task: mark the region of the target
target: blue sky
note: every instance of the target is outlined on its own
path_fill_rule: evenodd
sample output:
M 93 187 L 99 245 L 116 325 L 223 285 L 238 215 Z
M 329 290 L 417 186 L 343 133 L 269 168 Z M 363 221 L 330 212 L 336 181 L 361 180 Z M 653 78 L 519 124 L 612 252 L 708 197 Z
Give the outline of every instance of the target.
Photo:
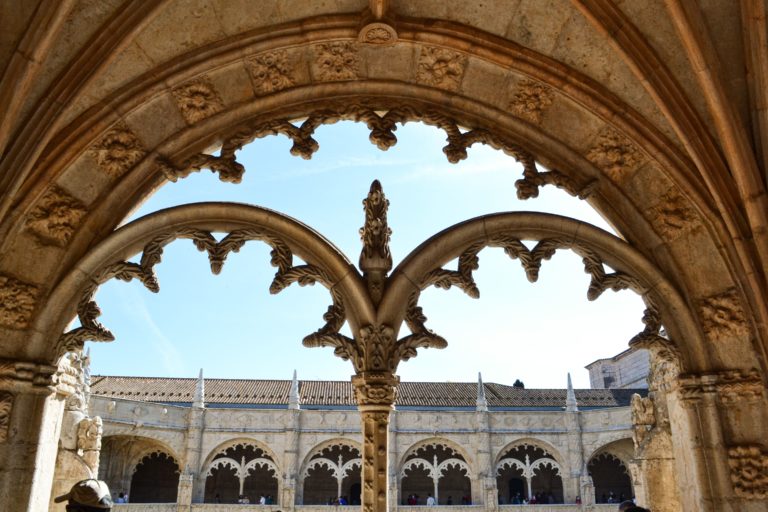
M 542 211 L 570 216 L 611 230 L 589 204 L 552 187 L 544 187 L 539 198 L 519 202 L 513 185 L 523 172 L 514 159 L 483 145 L 472 148 L 468 159 L 458 164 L 448 164 L 441 150 L 446 135 L 438 129 L 414 123 L 398 128 L 399 144 L 384 153 L 369 143 L 365 125 L 345 122 L 319 128 L 315 136 L 321 148 L 309 162 L 289 155 L 290 141 L 282 136 L 262 138 L 244 148 L 237 156 L 247 169 L 241 185 L 222 183 L 206 170 L 178 182 L 165 184 L 125 222 L 163 208 L 198 201 L 234 201 L 267 207 L 299 219 L 327 237 L 356 263 L 361 249 L 358 231 L 365 220 L 361 202 L 374 179 L 379 179 L 390 202 L 388 221 L 393 232 L 391 245 L 395 265 L 414 248 L 435 233 L 467 218 L 502 211 Z M 325 287 L 290 287 L 274 297 L 267 292 L 275 269 L 269 265 L 269 246 L 253 241 L 228 258 L 220 276 L 211 275 L 206 255 L 197 251 L 190 241 L 180 240 L 166 247 L 162 262 L 156 267 L 161 290 L 155 295 L 137 282 L 108 281 L 96 296 L 103 313 L 100 319 L 118 338 L 110 344 L 90 343 L 94 374 L 194 377 L 202 366 L 207 377 L 288 379 L 296 368 L 300 379 L 350 379 L 352 364 L 334 357 L 330 348 L 304 349 L 300 340 L 323 325 L 322 316 L 331 300 Z M 447 350 L 425 350 L 397 369 L 402 380 L 474 381 L 480 371 L 485 381 L 511 384 L 518 377 L 529 387 L 565 387 L 566 373 L 571 372 L 576 387 L 590 387 L 585 364 L 624 351 L 630 338 L 641 329 L 642 300 L 632 292 L 607 292 L 595 302 L 585 300 L 589 280 L 577 255 L 559 250 L 552 260 L 543 263 L 538 283 L 529 284 L 519 263 L 508 258 L 501 249 L 487 249 L 480 253 L 480 269 L 474 274 L 482 296 L 473 300 L 458 290 L 427 289 L 419 302 L 428 318 L 427 326 L 449 340 Z

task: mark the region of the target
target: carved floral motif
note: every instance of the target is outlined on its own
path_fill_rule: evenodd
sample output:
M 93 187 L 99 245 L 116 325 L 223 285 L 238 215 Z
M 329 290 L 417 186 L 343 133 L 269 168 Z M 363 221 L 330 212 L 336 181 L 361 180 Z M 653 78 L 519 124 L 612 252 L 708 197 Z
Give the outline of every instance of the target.
M 729 290 L 723 293 L 700 300 L 699 311 L 703 330 L 712 339 L 719 340 L 748 334 L 747 319 L 736 290 Z
M 541 122 L 542 113 L 553 103 L 554 98 L 554 94 L 551 88 L 539 82 L 531 80 L 522 80 L 519 84 L 516 92 L 509 104 L 509 110 L 515 115 L 534 124 L 539 125 Z
M 464 54 L 447 49 L 428 46 L 422 48 L 417 66 L 416 78 L 417 82 L 431 86 L 449 90 L 457 90 L 461 83 L 467 63 L 468 57 Z
M 637 166 L 642 160 L 642 155 L 638 149 L 625 137 L 612 129 L 606 129 L 601 132 L 596 143 L 587 153 L 586 158 L 607 174 L 612 180 L 619 180 L 625 177 L 627 172 Z
M 671 189 L 661 196 L 661 201 L 653 207 L 646 210 L 647 215 L 651 220 L 655 229 L 668 241 L 672 241 L 678 238 L 684 233 L 693 229 L 697 224 L 697 217 L 693 210 L 689 207 L 687 202 L 679 192 L 675 189 Z
M 358 41 L 365 44 L 384 45 L 394 45 L 397 41 L 397 34 L 394 28 L 386 23 L 379 22 L 375 22 L 367 25 L 362 28 L 358 35 Z
M 4 391 L 0 391 L 0 443 L 3 443 L 7 441 L 14 398 L 13 394 Z
M 43 242 L 63 246 L 68 242 L 82 219 L 87 212 L 85 205 L 80 201 L 59 187 L 54 185 L 46 192 L 31 212 L 26 222 L 27 228 L 31 231 Z
M 285 50 L 278 50 L 259 54 L 247 60 L 251 75 L 253 79 L 256 92 L 261 95 L 268 94 L 282 90 L 295 85 L 295 72 L 291 63 Z
M 177 88 L 173 89 L 172 93 L 181 112 L 187 123 L 192 124 L 211 116 L 223 109 L 223 103 L 221 98 L 207 76 L 202 76 L 185 83 Z
M 0 325 L 16 329 L 26 329 L 34 311 L 37 298 L 39 291 L 37 287 L 9 276 L 0 274 Z
M 145 156 L 145 152 L 138 138 L 122 123 L 118 123 L 112 128 L 95 144 L 90 148 L 90 152 L 96 160 L 98 164 L 110 177 L 117 178 L 121 176 Z
M 748 499 L 764 499 L 768 497 L 768 454 L 760 445 L 742 445 L 733 447 L 728 450 L 728 462 L 730 469 L 730 478 L 737 496 Z
M 315 60 L 315 78 L 324 81 L 330 81 L 353 80 L 357 78 L 359 63 L 356 44 L 351 42 L 332 42 L 314 46 Z

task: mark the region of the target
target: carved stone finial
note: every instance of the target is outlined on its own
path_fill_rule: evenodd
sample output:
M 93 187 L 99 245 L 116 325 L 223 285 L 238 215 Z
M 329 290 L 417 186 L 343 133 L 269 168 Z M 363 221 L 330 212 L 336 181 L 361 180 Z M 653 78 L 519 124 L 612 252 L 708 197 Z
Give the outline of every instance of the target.
M 290 391 L 288 408 L 291 409 L 296 410 L 300 409 L 299 382 L 298 384 L 297 373 L 294 369 L 293 376 Z
M 369 288 L 374 303 L 378 303 L 383 292 L 384 281 L 393 264 L 389 246 L 391 231 L 387 223 L 387 211 L 389 203 L 378 180 L 373 181 L 367 198 L 363 200 L 365 212 L 365 225 L 359 230 L 363 247 L 359 260 L 359 264 Z
M 578 404 L 576 399 L 575 392 L 573 387 L 571 377 L 569 372 L 567 375 L 567 385 L 566 408 L 566 412 L 578 412 Z
M 193 407 L 200 408 L 205 408 L 204 401 L 205 391 L 204 385 L 203 370 L 201 367 L 199 374 L 196 385 L 195 393 L 193 401 Z
M 481 374 L 482 373 L 478 372 L 478 387 L 476 405 L 476 410 L 479 412 L 488 412 L 488 403 L 485 394 L 485 390 Z

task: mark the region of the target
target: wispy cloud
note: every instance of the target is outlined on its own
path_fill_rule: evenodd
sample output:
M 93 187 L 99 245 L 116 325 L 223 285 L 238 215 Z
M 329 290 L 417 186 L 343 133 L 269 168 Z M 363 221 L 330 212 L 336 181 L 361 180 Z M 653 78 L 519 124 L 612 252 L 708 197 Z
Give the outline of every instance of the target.
M 154 341 L 151 346 L 163 364 L 163 368 L 168 374 L 175 375 L 183 374 L 185 368 L 182 355 L 172 342 L 163 332 L 159 325 L 156 323 L 147 307 L 145 300 L 137 289 L 132 286 L 121 286 L 118 291 L 124 300 L 124 307 L 142 320 L 153 336 Z

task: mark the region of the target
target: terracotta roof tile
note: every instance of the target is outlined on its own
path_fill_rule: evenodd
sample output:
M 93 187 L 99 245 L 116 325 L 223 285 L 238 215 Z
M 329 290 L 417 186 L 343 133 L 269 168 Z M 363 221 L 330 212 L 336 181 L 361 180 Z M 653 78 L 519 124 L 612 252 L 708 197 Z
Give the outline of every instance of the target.
M 155 402 L 192 403 L 197 379 L 111 376 L 93 376 L 91 386 L 92 393 L 99 396 Z M 288 402 L 291 380 L 205 379 L 205 402 L 209 404 L 228 404 L 264 406 L 285 406 Z M 402 407 L 472 408 L 476 405 L 477 384 L 464 382 L 402 382 L 399 387 L 396 405 Z M 485 383 L 486 397 L 490 408 L 556 408 L 565 407 L 566 389 L 523 389 L 495 383 Z M 299 381 L 301 403 L 306 406 L 355 406 L 353 387 L 349 381 Z M 633 393 L 647 394 L 647 390 L 605 389 L 586 389 L 574 391 L 580 407 L 612 407 L 629 405 Z

